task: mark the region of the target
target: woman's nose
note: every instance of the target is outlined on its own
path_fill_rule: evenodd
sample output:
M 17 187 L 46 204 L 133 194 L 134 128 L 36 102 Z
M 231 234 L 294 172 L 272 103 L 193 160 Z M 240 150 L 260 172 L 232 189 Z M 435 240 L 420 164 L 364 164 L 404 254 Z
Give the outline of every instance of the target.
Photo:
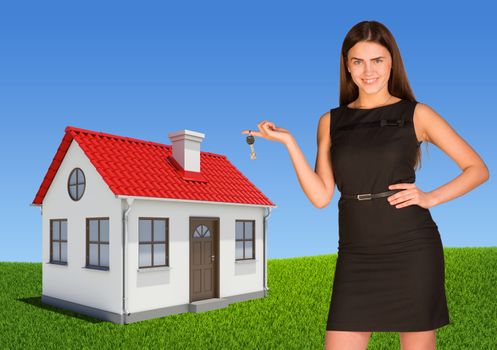
M 365 64 L 365 67 L 364 72 L 366 73 L 370 73 L 374 72 L 374 66 L 373 68 L 372 64 Z

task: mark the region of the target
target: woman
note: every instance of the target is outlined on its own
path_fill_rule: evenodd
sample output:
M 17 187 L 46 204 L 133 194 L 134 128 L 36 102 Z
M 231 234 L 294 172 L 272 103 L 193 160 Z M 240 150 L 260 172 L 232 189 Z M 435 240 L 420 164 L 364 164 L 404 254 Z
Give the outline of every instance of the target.
M 318 147 L 315 170 L 311 169 L 295 140 L 289 131 L 266 120 L 258 123 L 258 132 L 247 130 L 241 132 L 283 143 L 287 147 L 301 186 L 311 202 L 318 208 L 326 207 L 333 196 L 335 184 L 341 193 L 339 203 L 339 239 L 338 254 L 327 325 L 325 349 L 366 349 L 373 331 L 399 331 L 402 349 L 436 349 L 436 329 L 450 323 L 446 299 L 443 249 L 438 229 L 428 209 L 463 195 L 489 179 L 489 172 L 485 164 L 475 151 L 455 132 L 443 118 L 427 105 L 416 101 L 407 79 L 399 50 L 391 33 L 383 24 L 375 21 L 363 21 L 354 26 L 347 34 L 342 45 L 340 65 L 340 106 L 320 116 L 317 134 Z M 453 159 L 462 170 L 461 175 L 437 189 L 427 192 L 420 190 L 415 183 L 415 169 L 420 160 L 420 145 L 423 141 L 433 143 Z

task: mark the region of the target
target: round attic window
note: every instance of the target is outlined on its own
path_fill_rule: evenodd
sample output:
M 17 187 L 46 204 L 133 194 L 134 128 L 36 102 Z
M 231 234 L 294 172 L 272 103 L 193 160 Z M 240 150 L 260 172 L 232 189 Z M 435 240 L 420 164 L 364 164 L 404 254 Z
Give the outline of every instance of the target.
M 86 184 L 85 183 L 85 177 L 83 172 L 80 168 L 76 168 L 71 171 L 68 181 L 68 191 L 70 196 L 74 201 L 78 201 L 83 196 L 85 189 Z

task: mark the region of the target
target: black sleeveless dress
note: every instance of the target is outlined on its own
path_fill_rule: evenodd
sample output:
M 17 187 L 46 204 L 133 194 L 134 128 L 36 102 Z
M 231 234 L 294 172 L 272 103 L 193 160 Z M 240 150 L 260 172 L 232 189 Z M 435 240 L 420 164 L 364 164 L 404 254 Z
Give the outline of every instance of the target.
M 340 197 L 338 202 L 339 230 L 338 254 L 326 330 L 359 331 L 389 331 L 400 332 L 432 330 L 450 324 L 446 298 L 443 248 L 438 228 L 428 209 L 415 205 L 399 208 L 389 203 L 386 197 L 367 200 L 347 199 Z M 332 146 L 331 151 L 333 171 L 338 190 L 343 194 L 351 195 L 389 191 L 388 185 L 399 183 L 415 183 L 415 153 L 421 143 L 417 140 L 413 123 L 413 115 L 416 102 L 401 100 L 395 103 L 370 109 L 351 109 L 345 105 L 332 109 L 330 130 Z

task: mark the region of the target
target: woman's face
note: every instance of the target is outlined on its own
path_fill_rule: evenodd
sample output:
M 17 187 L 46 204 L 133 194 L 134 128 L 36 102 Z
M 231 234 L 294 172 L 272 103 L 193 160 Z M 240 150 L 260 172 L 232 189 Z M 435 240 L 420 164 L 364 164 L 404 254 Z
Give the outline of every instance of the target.
M 385 88 L 388 89 L 388 81 L 390 76 L 392 61 L 389 51 L 383 46 L 376 43 L 363 41 L 355 44 L 348 52 L 347 64 L 347 68 L 350 73 L 353 80 L 360 90 L 367 94 L 374 94 Z

